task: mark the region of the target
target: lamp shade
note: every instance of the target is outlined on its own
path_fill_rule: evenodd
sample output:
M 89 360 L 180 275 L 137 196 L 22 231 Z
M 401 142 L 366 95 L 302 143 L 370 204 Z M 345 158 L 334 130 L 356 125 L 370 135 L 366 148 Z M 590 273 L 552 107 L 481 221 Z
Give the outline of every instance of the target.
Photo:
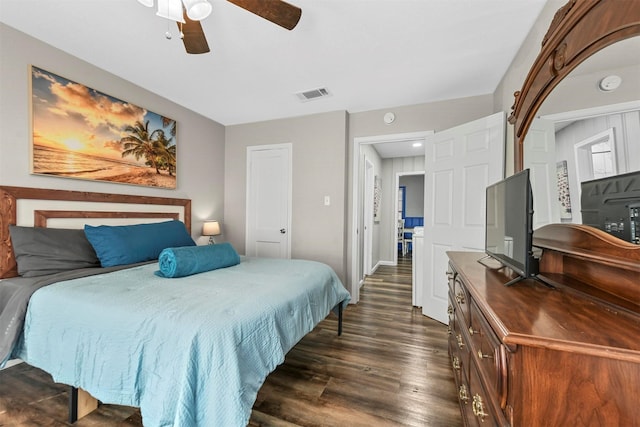
M 205 221 L 203 225 L 202 234 L 204 236 L 216 236 L 221 234 L 220 226 L 218 221 L 212 220 L 214 221 Z
M 208 17 L 212 10 L 212 5 L 206 0 L 183 0 L 183 1 L 188 17 L 192 20 L 198 21 Z

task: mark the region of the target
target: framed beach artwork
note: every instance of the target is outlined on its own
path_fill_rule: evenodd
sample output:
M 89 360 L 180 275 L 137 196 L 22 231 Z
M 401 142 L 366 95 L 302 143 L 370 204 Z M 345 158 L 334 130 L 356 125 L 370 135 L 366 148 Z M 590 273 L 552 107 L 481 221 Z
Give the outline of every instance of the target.
M 32 173 L 53 176 L 175 189 L 177 161 L 176 140 L 176 121 L 125 101 L 120 100 L 79 83 L 74 82 L 32 65 L 31 70 L 32 135 Z

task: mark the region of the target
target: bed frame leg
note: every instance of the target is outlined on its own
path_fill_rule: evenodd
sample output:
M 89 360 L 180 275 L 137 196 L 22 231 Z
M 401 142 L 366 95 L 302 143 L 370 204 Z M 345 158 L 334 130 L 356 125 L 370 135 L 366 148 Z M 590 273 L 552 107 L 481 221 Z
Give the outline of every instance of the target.
M 78 402 L 78 390 L 76 387 L 70 386 L 69 403 L 69 415 L 68 419 L 69 423 L 75 423 L 78 418 L 78 412 L 77 408 Z
M 343 305 L 341 301 L 338 305 L 338 336 L 341 336 L 342 334 L 343 312 Z
M 98 400 L 85 391 L 72 386 L 70 387 L 69 402 L 69 414 L 68 421 L 73 424 L 79 419 L 90 413 L 98 407 Z

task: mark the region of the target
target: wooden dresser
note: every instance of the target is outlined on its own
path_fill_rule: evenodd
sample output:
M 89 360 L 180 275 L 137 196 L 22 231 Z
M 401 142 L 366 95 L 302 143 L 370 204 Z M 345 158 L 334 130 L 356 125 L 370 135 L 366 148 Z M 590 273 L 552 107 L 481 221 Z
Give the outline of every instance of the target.
M 449 351 L 465 426 L 640 426 L 640 246 L 623 242 L 593 228 L 568 224 L 556 224 L 543 227 L 534 233 L 534 245 L 541 251 L 540 276 L 546 283 L 530 279 L 506 288 L 503 284 L 512 278 L 509 269 L 490 269 L 477 261 L 485 255 L 477 252 L 449 252 Z M 494 260 L 483 260 L 490 265 Z

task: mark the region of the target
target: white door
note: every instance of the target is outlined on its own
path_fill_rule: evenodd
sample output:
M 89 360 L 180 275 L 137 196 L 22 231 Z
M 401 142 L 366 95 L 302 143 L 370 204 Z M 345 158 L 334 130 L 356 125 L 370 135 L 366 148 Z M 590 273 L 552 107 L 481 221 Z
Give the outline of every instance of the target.
M 436 134 L 432 137 L 427 139 L 425 163 L 424 287 L 423 300 L 423 314 L 443 323 L 448 323 L 447 307 L 448 303 L 448 283 L 446 277 L 448 261 L 446 251 L 461 250 L 484 251 L 485 205 L 486 186 L 504 178 L 505 115 L 501 112 Z
M 363 205 L 364 213 L 364 223 L 363 262 L 363 273 L 367 275 L 371 274 L 372 266 L 372 253 L 373 249 L 372 245 L 373 237 L 373 230 L 374 192 L 374 166 L 372 162 L 365 157 L 365 170 L 364 193 L 364 201 Z
M 558 199 L 555 142 L 555 126 L 552 121 L 543 119 L 535 119 L 527 133 L 523 156 L 524 160 L 524 167 L 530 169 L 530 177 L 532 186 L 534 206 L 533 230 L 547 224 L 560 222 L 560 208 Z
M 279 144 L 277 145 L 247 147 L 247 206 L 246 255 L 250 256 L 274 258 L 291 258 L 290 236 L 292 187 L 291 166 L 291 144 Z

